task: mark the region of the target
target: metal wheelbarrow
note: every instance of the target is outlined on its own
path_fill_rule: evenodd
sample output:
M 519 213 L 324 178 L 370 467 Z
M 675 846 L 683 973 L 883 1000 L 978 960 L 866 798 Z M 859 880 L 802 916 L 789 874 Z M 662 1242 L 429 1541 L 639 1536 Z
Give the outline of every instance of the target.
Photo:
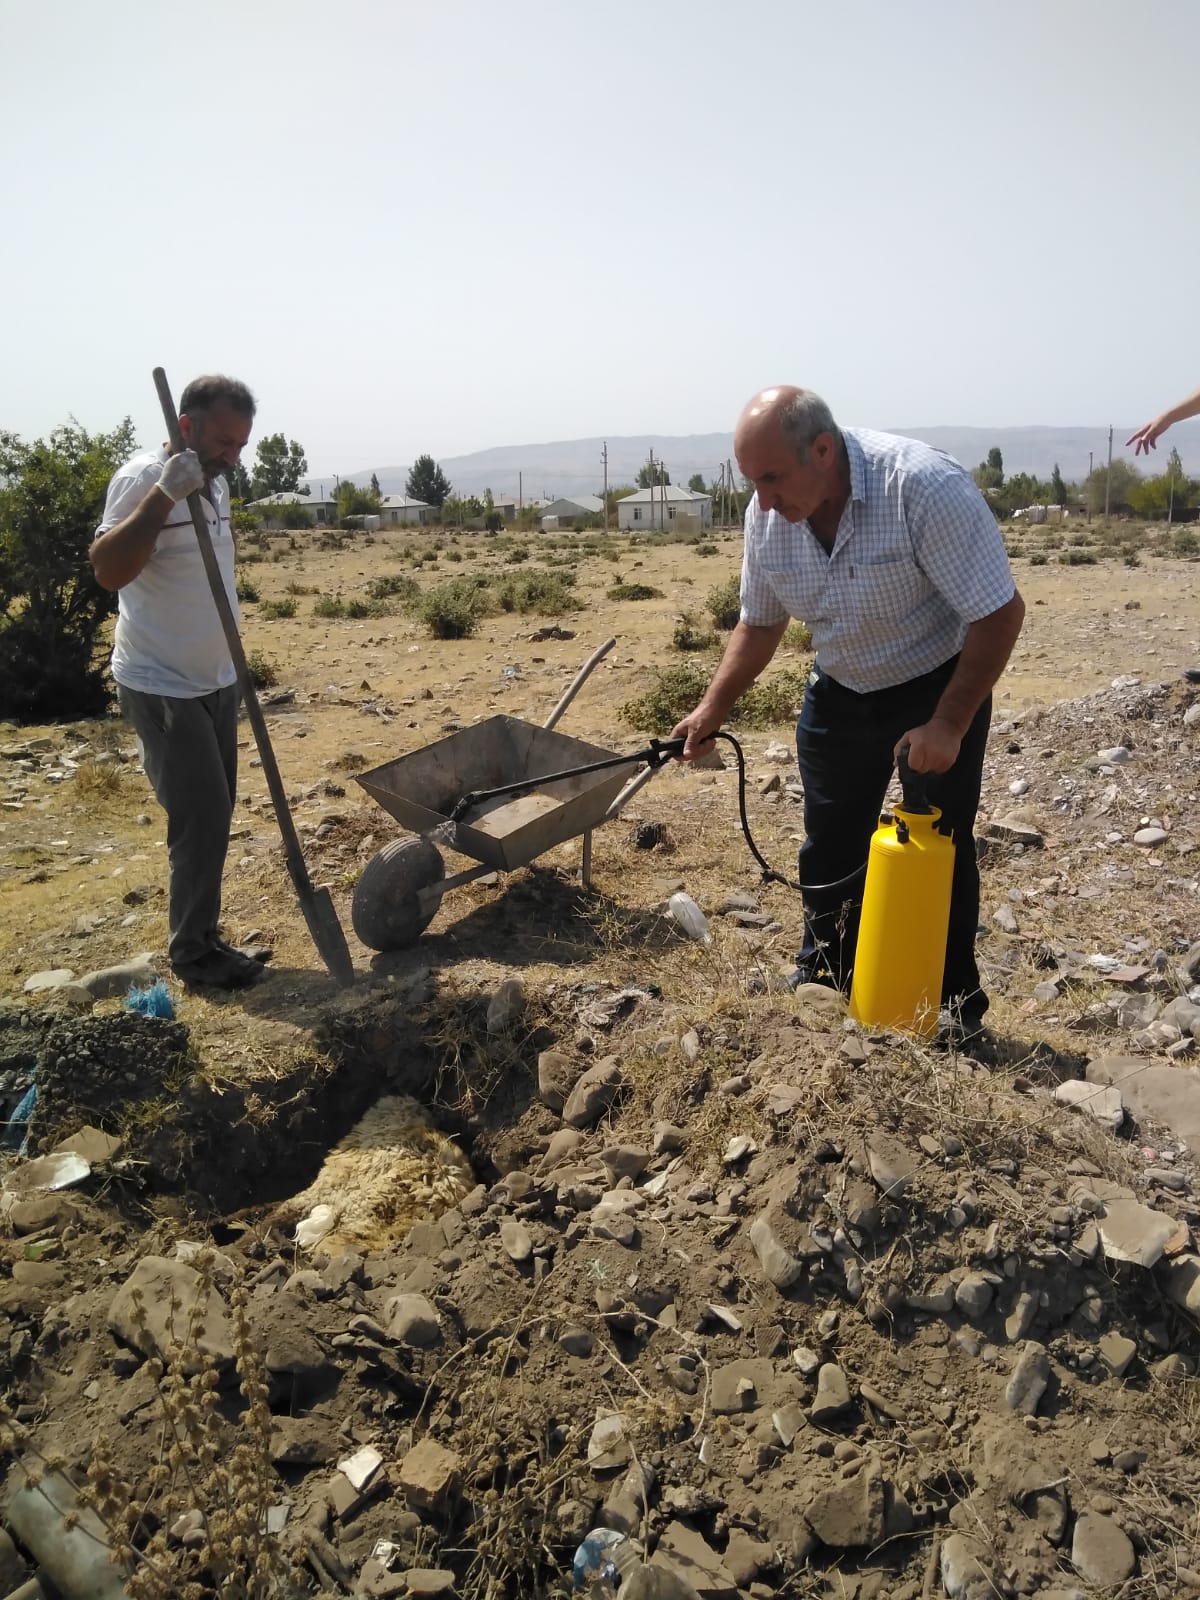
M 391 951 L 414 943 L 434 917 L 446 892 L 497 870 L 510 871 L 526 865 L 565 840 L 583 835 L 581 881 L 590 888 L 592 830 L 617 814 L 684 741 L 653 741 L 649 747 L 627 757 L 554 731 L 557 723 L 592 671 L 617 642 L 610 638 L 589 657 L 542 726 L 499 714 L 355 777 L 364 790 L 416 836 L 393 840 L 371 859 L 357 883 L 352 904 L 352 922 L 358 938 L 372 950 Z M 479 863 L 447 877 L 439 843 Z M 646 769 L 628 777 L 628 766 L 645 762 Z

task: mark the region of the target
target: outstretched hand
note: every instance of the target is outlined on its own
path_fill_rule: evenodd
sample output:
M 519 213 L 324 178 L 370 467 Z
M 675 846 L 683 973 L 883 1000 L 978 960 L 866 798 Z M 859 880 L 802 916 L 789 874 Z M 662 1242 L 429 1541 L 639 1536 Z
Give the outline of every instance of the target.
M 1155 449 L 1158 438 L 1170 427 L 1170 421 L 1164 414 L 1145 424 L 1134 433 L 1125 443 L 1135 445 L 1135 457 L 1142 452 L 1148 454 L 1151 449 Z

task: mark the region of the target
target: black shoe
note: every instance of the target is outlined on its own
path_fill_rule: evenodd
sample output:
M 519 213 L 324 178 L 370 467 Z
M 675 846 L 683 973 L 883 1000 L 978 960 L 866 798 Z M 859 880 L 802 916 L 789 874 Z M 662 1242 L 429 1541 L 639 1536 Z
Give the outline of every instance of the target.
M 235 951 L 220 949 L 210 949 L 193 961 L 173 964 L 172 969 L 176 977 L 189 986 L 236 990 L 251 987 L 262 975 L 264 970 L 261 963 L 255 962 Z
M 932 1042 L 934 1048 L 959 1054 L 983 1065 L 995 1065 L 1000 1059 L 1001 1052 L 997 1038 L 983 1023 L 982 1018 L 966 1016 L 952 1021 L 939 1029 Z
M 1190 683 L 1196 684 L 1200 682 L 1200 668 L 1188 668 L 1183 671 L 1183 678 Z
M 793 991 L 804 985 L 815 984 L 831 988 L 838 988 L 831 971 L 824 967 L 798 966 L 786 975 L 784 980 L 788 988 Z

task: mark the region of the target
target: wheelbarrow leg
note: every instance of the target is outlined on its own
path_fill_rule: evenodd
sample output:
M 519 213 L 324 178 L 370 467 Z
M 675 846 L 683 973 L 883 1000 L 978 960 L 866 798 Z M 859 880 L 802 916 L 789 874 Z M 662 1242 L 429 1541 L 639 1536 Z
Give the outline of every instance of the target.
M 592 888 L 592 847 L 593 833 L 589 828 L 583 835 L 582 857 L 580 877 L 582 887 L 588 890 Z

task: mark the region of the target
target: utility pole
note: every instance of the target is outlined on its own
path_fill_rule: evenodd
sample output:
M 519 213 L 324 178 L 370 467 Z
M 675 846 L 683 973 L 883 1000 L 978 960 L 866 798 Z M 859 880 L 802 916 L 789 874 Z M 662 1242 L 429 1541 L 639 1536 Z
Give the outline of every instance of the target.
M 648 453 L 648 459 L 650 483 L 650 519 L 651 531 L 653 531 L 654 525 L 655 480 L 653 448 L 651 446 Z
M 604 440 L 602 450 L 603 474 L 604 529 L 605 533 L 609 531 L 608 475 L 608 459 L 607 442 Z
M 1091 508 L 1090 504 L 1091 492 L 1091 486 L 1090 482 L 1093 470 L 1093 451 L 1089 450 L 1089 464 L 1088 477 L 1086 487 L 1085 502 L 1087 519 L 1090 524 L 1091 518 Z
M 523 511 L 523 472 L 519 470 L 518 477 L 518 517 L 519 519 Z
M 1113 427 L 1110 423 L 1108 434 L 1108 455 L 1106 475 L 1104 517 L 1106 524 L 1109 518 L 1110 506 L 1111 471 L 1112 457 Z

